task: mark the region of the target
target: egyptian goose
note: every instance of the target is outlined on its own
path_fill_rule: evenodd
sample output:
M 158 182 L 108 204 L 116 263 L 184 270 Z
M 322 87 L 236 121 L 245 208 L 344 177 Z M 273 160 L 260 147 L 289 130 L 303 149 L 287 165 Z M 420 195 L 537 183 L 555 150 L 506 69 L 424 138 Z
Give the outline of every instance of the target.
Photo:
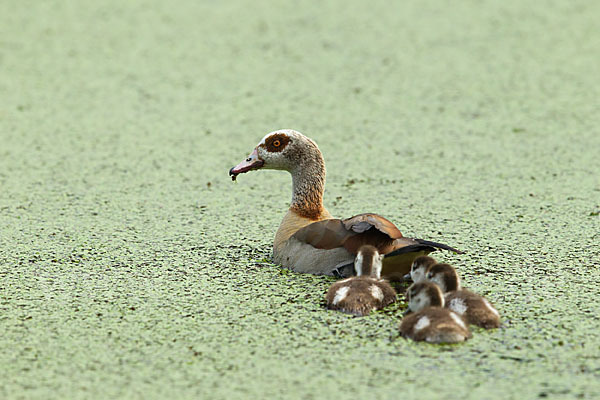
M 396 292 L 387 282 L 380 277 L 381 272 L 383 255 L 380 255 L 375 247 L 368 245 L 364 245 L 358 251 L 355 262 L 355 267 L 357 276 L 344 279 L 333 284 L 326 294 L 327 308 L 358 316 L 363 316 L 368 315 L 371 311 L 381 309 L 396 301 Z
M 275 236 L 273 248 L 273 257 L 275 262 L 297 272 L 319 274 L 351 276 L 354 257 L 361 246 L 367 244 L 375 246 L 380 253 L 386 256 L 383 262 L 382 275 L 388 278 L 401 280 L 409 270 L 412 262 L 415 257 L 429 253 L 437 248 L 462 253 L 446 245 L 425 240 L 403 237 L 397 227 L 385 218 L 375 214 L 362 214 L 346 219 L 336 219 L 323 207 L 323 196 L 325 181 L 325 164 L 321 152 L 314 141 L 294 130 L 279 130 L 266 135 L 247 158 L 229 171 L 233 181 L 240 174 L 253 170 L 262 169 L 286 170 L 292 175 L 293 193 L 290 207 L 283 219 Z
M 402 319 L 399 329 L 403 337 L 418 341 L 425 341 L 431 343 L 456 343 L 465 341 L 471 337 L 471 333 L 463 319 L 459 315 L 444 307 L 444 298 L 439 287 L 431 282 L 422 282 L 411 285 L 407 291 L 409 303 L 409 308 L 408 312 L 413 312 Z
M 446 307 L 460 315 L 470 324 L 489 329 L 498 328 L 500 325 L 500 316 L 498 312 L 488 300 L 481 296 L 468 290 L 461 288 L 460 279 L 455 269 L 448 264 L 436 264 L 431 267 L 427 273 L 426 279 L 438 285 L 444 294 Z

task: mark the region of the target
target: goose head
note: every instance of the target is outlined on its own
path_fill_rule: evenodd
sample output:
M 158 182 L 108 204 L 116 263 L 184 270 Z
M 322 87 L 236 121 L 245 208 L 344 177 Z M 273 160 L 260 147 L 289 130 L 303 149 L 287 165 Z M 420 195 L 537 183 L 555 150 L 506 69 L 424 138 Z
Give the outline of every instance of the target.
M 323 164 L 323 160 L 322 155 L 315 142 L 297 131 L 289 129 L 285 129 L 272 132 L 266 135 L 257 145 L 247 158 L 236 166 L 230 169 L 229 174 L 234 181 L 239 174 L 258 169 L 264 169 L 285 170 L 295 174 L 297 170 L 315 163 L 319 164 Z

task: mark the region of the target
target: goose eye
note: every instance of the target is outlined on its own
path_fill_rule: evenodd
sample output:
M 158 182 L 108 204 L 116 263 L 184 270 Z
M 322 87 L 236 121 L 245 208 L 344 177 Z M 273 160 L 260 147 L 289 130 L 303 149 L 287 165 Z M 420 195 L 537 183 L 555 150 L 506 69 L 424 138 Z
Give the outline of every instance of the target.
M 266 148 L 267 151 L 272 152 L 282 152 L 291 141 L 289 137 L 283 134 L 277 134 L 267 138 L 262 146 Z

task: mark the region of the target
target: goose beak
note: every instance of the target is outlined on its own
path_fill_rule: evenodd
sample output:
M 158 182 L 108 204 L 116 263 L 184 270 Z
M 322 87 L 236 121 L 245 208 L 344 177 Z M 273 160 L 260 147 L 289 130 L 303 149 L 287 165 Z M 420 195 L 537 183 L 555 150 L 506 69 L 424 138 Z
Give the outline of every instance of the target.
M 403 276 L 403 281 L 408 282 L 408 281 L 412 281 L 411 274 L 409 273 Z
M 253 152 L 243 161 L 234 167 L 229 170 L 229 174 L 232 178 L 233 181 L 235 181 L 237 176 L 242 173 L 248 172 L 248 171 L 261 168 L 264 164 L 264 161 L 259 158 L 256 147 Z
M 407 308 L 402 315 L 405 316 L 411 313 L 412 313 L 411 309 L 409 308 Z

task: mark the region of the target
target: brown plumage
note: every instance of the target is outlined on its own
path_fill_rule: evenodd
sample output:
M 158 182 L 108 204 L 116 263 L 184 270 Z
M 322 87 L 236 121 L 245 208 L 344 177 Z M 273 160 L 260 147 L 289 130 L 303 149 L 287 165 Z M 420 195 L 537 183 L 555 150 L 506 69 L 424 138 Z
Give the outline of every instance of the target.
M 444 293 L 445 301 L 445 307 L 450 309 L 463 317 L 469 324 L 488 329 L 498 328 L 501 325 L 499 313 L 491 303 L 483 297 L 466 289 L 462 289 L 459 276 L 455 269 L 450 264 L 436 264 L 429 269 L 426 276 L 429 281 L 437 284 Z
M 445 299 L 446 307 L 450 309 L 463 317 L 469 324 L 478 326 L 487 329 L 492 329 L 500 327 L 501 323 L 499 313 L 492 304 L 483 297 L 466 289 L 456 290 L 445 294 Z
M 361 214 L 344 220 L 336 219 L 328 219 L 312 223 L 297 231 L 292 237 L 320 249 L 330 249 L 343 247 L 355 255 L 360 247 L 367 244 L 376 247 L 380 253 L 387 254 L 393 251 L 407 246 L 411 246 L 425 250 L 430 250 L 430 246 L 423 245 L 416 239 L 404 238 L 399 230 L 388 220 L 376 214 Z
M 396 292 L 388 283 L 383 280 L 365 276 L 359 276 L 345 279 L 334 283 L 329 289 L 326 296 L 327 308 L 358 316 L 366 316 L 374 310 L 382 309 L 396 301 Z
M 383 257 L 378 253 L 376 248 L 369 245 L 365 245 L 359 249 L 355 262 L 355 269 L 358 276 L 349 278 L 336 282 L 331 286 L 326 295 L 327 308 L 343 312 L 359 316 L 363 316 L 368 315 L 371 311 L 381 309 L 396 301 L 396 292 L 386 281 L 380 278 Z
M 411 339 L 415 341 L 425 341 L 431 343 L 460 343 L 470 338 L 471 334 L 461 318 L 451 311 L 445 308 L 439 307 L 429 307 L 417 313 L 410 314 L 402 319 L 399 330 L 403 337 Z
M 341 266 L 351 264 L 359 248 L 366 244 L 372 245 L 385 255 L 382 274 L 388 278 L 401 279 L 407 273 L 414 258 L 438 249 L 443 249 L 460 253 L 460 251 L 445 245 L 420 239 L 405 238 L 394 224 L 385 218 L 375 214 L 362 214 L 346 219 L 334 219 L 323 206 L 323 196 L 325 181 L 325 164 L 321 153 L 315 142 L 298 132 L 291 130 L 280 130 L 266 135 L 246 160 L 231 169 L 229 173 L 234 179 L 238 174 L 257 169 L 272 169 L 285 170 L 291 173 L 293 182 L 293 194 L 289 210 L 283 219 L 275 236 L 273 254 L 274 261 L 297 272 L 320 274 L 331 274 Z
M 411 285 L 407 291 L 409 306 L 409 311 L 413 312 L 402 319 L 399 329 L 403 337 L 418 341 L 426 341 L 432 343 L 456 343 L 464 341 L 470 338 L 471 334 L 466 324 L 462 318 L 452 311 L 444 307 L 444 298 L 439 287 L 431 282 L 422 282 Z

